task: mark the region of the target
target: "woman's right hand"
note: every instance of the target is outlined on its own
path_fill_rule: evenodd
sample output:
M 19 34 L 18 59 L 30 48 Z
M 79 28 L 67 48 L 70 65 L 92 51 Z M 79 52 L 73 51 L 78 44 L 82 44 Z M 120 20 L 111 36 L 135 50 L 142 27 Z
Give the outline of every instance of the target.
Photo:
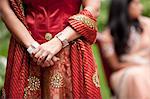
M 11 34 L 12 32 L 13 37 L 17 40 L 18 40 L 19 43 L 22 44 L 27 48 L 31 45 L 31 43 L 35 41 L 31 35 L 30 34 L 28 30 L 24 25 L 18 18 L 14 12 L 11 8 L 9 2 L 9 0 L 0 0 L 0 11 L 2 20 L 4 21 L 8 28 L 10 32 Z

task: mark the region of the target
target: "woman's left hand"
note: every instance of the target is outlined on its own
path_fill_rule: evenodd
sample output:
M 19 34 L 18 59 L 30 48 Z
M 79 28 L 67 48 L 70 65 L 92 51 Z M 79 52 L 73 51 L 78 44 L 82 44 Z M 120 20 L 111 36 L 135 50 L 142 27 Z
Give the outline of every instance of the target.
M 55 56 L 54 55 L 56 55 L 62 48 L 62 44 L 60 40 L 56 37 L 53 38 L 53 39 L 45 43 L 41 44 L 38 48 L 33 51 L 32 56 L 33 59 L 36 60 L 37 64 L 43 66 L 41 67 L 46 67 L 50 66 L 51 62 L 52 64 L 52 59 L 55 60 L 57 60 Z M 54 56 L 54 58 L 52 57 Z

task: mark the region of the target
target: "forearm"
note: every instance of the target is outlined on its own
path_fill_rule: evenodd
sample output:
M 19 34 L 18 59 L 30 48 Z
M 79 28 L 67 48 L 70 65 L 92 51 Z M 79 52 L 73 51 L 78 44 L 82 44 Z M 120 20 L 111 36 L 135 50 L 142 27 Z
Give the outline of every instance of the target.
M 100 10 L 101 0 L 83 0 L 83 4 L 84 8 L 90 11 L 93 16 L 97 18 L 99 16 L 100 12 Z
M 72 41 L 80 37 L 81 35 L 78 33 L 73 29 L 69 26 L 67 26 L 62 32 L 62 36 L 67 39 L 68 42 Z
M 94 2 L 91 0 L 85 0 L 83 3 L 84 9 L 88 10 L 92 15 L 93 17 L 97 18 L 99 14 L 100 2 L 100 0 L 95 0 L 95 2 Z M 62 31 L 64 38 L 66 38 L 69 42 L 74 40 L 80 37 L 81 36 L 83 36 L 72 28 L 72 27 L 69 26 L 67 27 Z
M 119 65 L 113 66 L 114 71 L 115 70 L 116 71 L 121 69 L 130 67 L 135 66 L 139 65 L 138 64 L 126 62 L 121 62 L 119 63 L 117 64 Z
M 133 62 L 119 61 L 119 59 L 114 52 L 111 56 L 109 56 L 107 55 L 106 57 L 106 50 L 105 53 L 103 49 L 103 54 L 105 55 L 104 59 L 105 57 L 105 59 L 108 63 L 108 64 L 112 69 L 113 70 L 115 71 L 125 68 L 138 65 L 138 64 L 133 63 Z M 104 48 L 104 46 L 101 47 Z M 106 43 L 105 44 L 106 46 Z M 108 52 L 107 51 L 107 53 L 108 53 Z
M 34 43 L 34 40 L 26 28 L 23 24 L 17 17 L 10 7 L 5 3 L 1 6 L 1 8 L 2 18 L 5 23 L 11 32 L 13 36 L 14 35 L 20 42 L 21 40 L 21 44 L 22 42 L 27 49 L 33 41 Z

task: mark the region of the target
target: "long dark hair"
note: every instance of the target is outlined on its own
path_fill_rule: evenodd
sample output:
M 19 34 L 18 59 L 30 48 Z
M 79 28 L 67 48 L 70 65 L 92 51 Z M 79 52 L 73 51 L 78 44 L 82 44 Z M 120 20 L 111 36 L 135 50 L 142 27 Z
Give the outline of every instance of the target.
M 115 50 L 118 56 L 122 56 L 121 55 L 128 52 L 129 47 L 127 43 L 129 38 L 130 31 L 130 27 L 133 26 L 134 26 L 139 33 L 141 33 L 142 29 L 141 27 L 138 19 L 134 19 L 134 20 L 130 18 L 128 11 L 129 4 L 133 1 L 131 0 L 111 0 L 110 7 L 109 15 L 108 20 L 108 26 L 110 29 L 111 35 L 112 35 L 115 47 Z

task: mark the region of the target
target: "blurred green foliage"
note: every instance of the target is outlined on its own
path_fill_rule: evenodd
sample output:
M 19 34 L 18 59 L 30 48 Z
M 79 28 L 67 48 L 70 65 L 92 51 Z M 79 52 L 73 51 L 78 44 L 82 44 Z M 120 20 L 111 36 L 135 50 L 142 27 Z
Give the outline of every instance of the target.
M 101 9 L 100 7 L 101 11 L 100 9 L 100 15 L 98 19 L 98 28 L 101 33 L 105 28 L 107 22 L 108 16 L 108 12 L 110 0 L 101 0 Z M 150 0 L 141 0 L 141 1 L 143 5 L 144 10 L 143 11 L 143 15 L 149 17 L 150 17 Z
M 93 45 L 93 49 L 94 55 L 96 59 L 96 61 L 99 67 L 100 79 L 101 88 L 101 92 L 103 97 L 103 99 L 110 99 L 110 92 L 108 87 L 106 83 L 105 76 L 103 73 L 103 68 L 101 63 L 101 59 L 100 59 L 98 50 L 96 49 L 98 49 L 96 45 Z M 101 32 L 105 29 L 108 17 L 108 12 L 110 0 L 102 0 L 101 5 L 100 15 L 98 19 L 98 26 L 99 32 Z M 141 0 L 141 1 L 143 5 L 144 10 L 143 13 L 144 16 L 150 17 L 150 0 Z
M 0 64 L 0 90 L 3 86 L 5 77 L 5 67 L 3 63 L 1 61 Z
M 5 56 L 6 58 L 8 50 L 8 46 L 10 35 L 10 34 L 6 28 L 3 22 L 2 21 L 1 19 L 0 22 L 0 56 Z
M 144 8 L 143 15 L 146 16 L 150 17 L 150 0 L 141 0 L 142 3 Z
M 100 15 L 98 18 L 98 29 L 101 33 L 102 31 L 103 29 L 104 31 L 104 27 L 105 28 L 108 16 L 108 15 L 109 1 L 111 0 L 102 0 L 101 2 Z

